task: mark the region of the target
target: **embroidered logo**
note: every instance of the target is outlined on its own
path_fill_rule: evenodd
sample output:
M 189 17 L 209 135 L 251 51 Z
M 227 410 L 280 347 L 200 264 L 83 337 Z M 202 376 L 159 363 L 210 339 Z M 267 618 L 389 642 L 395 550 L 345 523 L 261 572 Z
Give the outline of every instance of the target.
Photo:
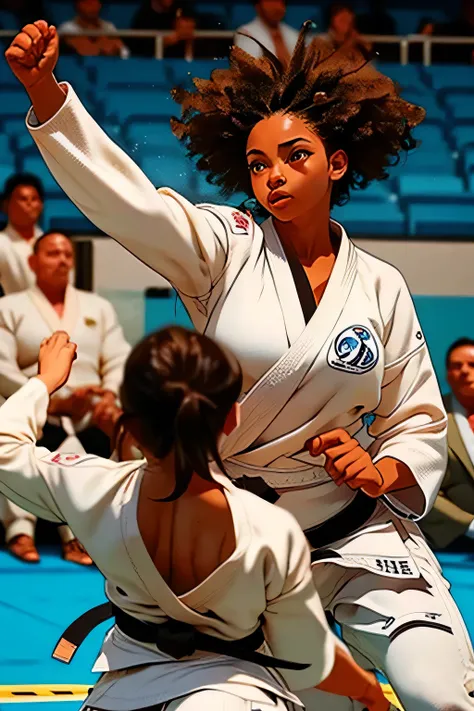
M 338 335 L 330 347 L 328 354 L 328 362 L 330 366 L 336 369 L 355 374 L 361 374 L 370 371 L 377 364 L 379 357 L 378 347 L 374 337 L 366 327 L 355 325 L 346 329 Z
M 84 320 L 85 325 L 89 327 L 93 327 L 93 326 L 97 325 L 97 321 L 94 319 L 90 317 L 85 317 Z
M 232 217 L 236 228 L 243 230 L 248 233 L 250 225 L 249 219 L 239 212 L 237 211 L 232 212 Z
M 73 466 L 90 459 L 94 459 L 94 455 L 86 454 L 81 455 L 79 454 L 67 453 L 55 452 L 50 452 L 41 460 L 51 464 L 56 464 L 60 466 Z

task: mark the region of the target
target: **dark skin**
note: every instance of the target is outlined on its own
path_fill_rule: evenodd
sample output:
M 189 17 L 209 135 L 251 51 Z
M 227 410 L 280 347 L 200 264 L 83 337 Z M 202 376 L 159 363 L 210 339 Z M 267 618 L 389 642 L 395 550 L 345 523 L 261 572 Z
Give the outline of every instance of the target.
M 13 191 L 10 197 L 4 201 L 3 209 L 7 214 L 9 222 L 14 228 L 25 240 L 30 241 L 34 236 L 35 226 L 39 219 L 43 209 L 43 202 L 36 188 L 30 185 L 18 185 Z
M 463 345 L 453 350 L 450 355 L 447 370 L 447 380 L 455 397 L 466 410 L 468 414 L 471 424 L 474 419 L 474 346 L 470 345 Z

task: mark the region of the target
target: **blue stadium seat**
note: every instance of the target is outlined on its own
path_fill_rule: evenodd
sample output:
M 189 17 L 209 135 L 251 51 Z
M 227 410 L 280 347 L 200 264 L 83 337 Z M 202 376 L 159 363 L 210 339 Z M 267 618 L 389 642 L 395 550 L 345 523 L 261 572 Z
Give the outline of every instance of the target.
M 408 222 L 410 235 L 424 235 L 444 237 L 450 237 L 458 235 L 472 235 L 472 227 L 474 223 L 474 204 L 460 204 L 456 202 L 451 204 L 411 204 L 408 208 Z
M 362 190 L 354 190 L 351 194 L 351 200 L 358 202 L 372 202 L 383 203 L 396 201 L 396 196 L 391 189 L 388 181 L 374 181 Z
M 463 92 L 449 93 L 445 98 L 445 102 L 455 121 L 467 121 L 474 122 L 474 93 L 469 93 Z
M 403 97 L 405 100 L 422 107 L 426 110 L 427 118 L 432 121 L 436 120 L 443 123 L 447 118 L 444 108 L 440 106 L 434 93 L 427 90 L 423 93 L 418 90 L 413 91 L 411 89 L 403 92 Z
M 410 152 L 406 157 L 401 159 L 396 171 L 391 175 L 412 174 L 426 174 L 434 171 L 441 174 L 451 175 L 455 173 L 455 168 L 453 156 L 449 150 L 446 143 L 442 143 L 435 152 L 435 150 L 425 149 L 421 147 L 417 150 Z
M 127 141 L 128 145 L 132 146 L 144 156 L 148 154 L 156 154 L 156 152 L 163 152 L 167 154 L 185 157 L 185 150 L 176 137 L 172 133 L 169 121 L 159 123 L 153 120 L 148 121 L 139 121 L 129 124 L 127 131 Z
M 462 178 L 452 175 L 440 175 L 435 173 L 415 175 L 404 175 L 399 178 L 399 191 L 400 199 L 405 199 L 418 202 L 425 201 L 433 203 L 433 201 L 438 203 L 442 200 L 469 200 L 474 201 L 474 197 L 466 192 Z
M 14 141 L 15 151 L 18 156 L 24 156 L 28 154 L 38 156 L 38 149 L 29 132 L 25 128 L 23 123 L 23 131 L 19 132 L 12 137 L 13 143 Z
M 474 145 L 474 124 L 470 125 L 455 126 L 453 129 L 453 134 L 457 149 L 460 151 L 470 145 Z
M 373 234 L 377 235 L 384 234 L 404 234 L 405 230 L 405 218 L 397 203 L 363 202 L 358 202 L 352 201 L 341 207 L 335 207 L 332 213 L 332 217 L 336 220 L 342 223 L 350 235 L 356 235 Z
M 418 66 L 414 65 L 406 65 L 406 66 L 396 63 L 382 63 L 376 62 L 375 65 L 380 72 L 390 77 L 395 82 L 399 84 L 403 92 L 406 91 L 420 91 L 426 94 L 427 88 L 422 79 Z
M 97 233 L 97 228 L 86 218 L 70 200 L 65 199 L 50 199 L 45 201 L 43 220 L 44 229 L 47 230 L 55 229 L 69 231 Z
M 194 182 L 194 175 L 195 169 L 191 161 L 179 157 L 167 155 L 155 155 L 145 157 L 141 162 L 141 166 L 144 172 L 150 180 L 157 188 L 162 187 L 169 187 L 182 194 L 189 199 L 194 199 L 195 195 Z
M 7 135 L 12 138 L 25 133 L 29 135 L 28 131 L 25 124 L 25 117 L 19 116 L 15 118 L 8 118 L 1 121 L 1 130 Z
M 118 83 L 132 87 L 137 84 L 149 85 L 151 89 L 155 85 L 165 87 L 169 90 L 166 72 L 166 66 L 167 62 L 142 58 L 131 57 L 126 61 L 122 61 L 117 66 L 117 58 L 107 57 L 94 57 L 85 59 L 85 67 L 92 69 L 95 79 L 96 87 L 99 92 L 109 88 L 110 86 Z
M 196 60 L 189 62 L 180 59 L 168 60 L 165 62 L 168 85 L 170 90 L 174 86 L 181 85 L 187 88 L 193 88 L 192 79 L 195 77 L 209 79 L 212 71 L 215 69 L 219 69 L 228 67 L 228 60 L 223 58 L 218 59 L 206 60 Z
M 43 159 L 38 155 L 31 156 L 27 155 L 21 161 L 21 168 L 22 172 L 32 173 L 38 176 L 42 181 L 47 195 L 56 196 L 60 195 L 64 196 L 64 193 L 51 174 Z
M 231 28 L 229 8 L 224 3 L 198 2 L 196 5 L 196 10 L 199 15 L 210 16 L 216 17 L 218 29 L 226 29 Z
M 168 119 L 172 115 L 176 113 L 176 105 L 167 90 L 155 88 L 150 90 L 140 89 L 119 90 L 117 89 L 108 91 L 104 97 L 104 111 L 106 116 L 109 120 L 114 118 L 120 121 L 124 122 L 133 116 L 140 117 L 148 116 L 157 118 Z
M 444 89 L 453 90 L 453 88 L 461 88 L 472 89 L 474 85 L 474 66 L 450 65 L 437 64 L 430 67 L 425 67 L 424 72 L 427 76 L 434 90 L 439 91 Z
M 9 164 L 13 162 L 13 156 L 11 153 L 10 139 L 8 135 L 0 132 L 0 163 Z
M 14 163 L 0 162 L 0 194 L 3 189 L 4 184 L 7 179 L 11 176 L 17 172 Z
M 421 141 L 421 145 L 418 150 L 424 151 L 433 149 L 438 150 L 441 145 L 444 152 L 448 149 L 444 127 L 437 124 L 433 124 L 425 122 L 415 128 L 413 134 L 416 139 Z
M 0 119 L 3 118 L 15 116 L 20 116 L 25 117 L 30 106 L 30 103 L 25 91 L 18 85 L 18 90 L 2 90 L 0 104 Z M 23 122 L 24 130 L 26 129 Z

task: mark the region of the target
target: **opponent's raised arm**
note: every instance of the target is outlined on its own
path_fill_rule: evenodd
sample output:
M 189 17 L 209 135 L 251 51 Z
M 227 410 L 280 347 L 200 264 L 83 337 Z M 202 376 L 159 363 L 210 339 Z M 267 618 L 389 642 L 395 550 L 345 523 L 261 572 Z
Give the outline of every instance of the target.
M 134 162 L 102 131 L 83 106 L 69 84 L 57 84 L 53 74 L 58 54 L 58 38 L 55 29 L 42 20 L 25 27 L 15 38 L 5 54 L 9 65 L 30 96 L 33 107 L 27 118 L 28 128 L 52 174 L 68 196 L 91 221 L 149 266 L 161 274 L 181 291 L 190 296 L 201 296 L 209 292 L 214 277 L 221 272 L 227 256 L 227 244 L 214 233 L 208 212 L 199 209 L 171 190 L 158 191 Z

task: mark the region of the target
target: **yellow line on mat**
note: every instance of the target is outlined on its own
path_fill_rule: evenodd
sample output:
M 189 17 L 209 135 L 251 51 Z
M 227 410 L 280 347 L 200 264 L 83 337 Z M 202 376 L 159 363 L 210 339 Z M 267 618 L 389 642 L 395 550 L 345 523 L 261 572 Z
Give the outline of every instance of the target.
M 21 703 L 65 701 L 80 701 L 86 698 L 91 685 L 67 684 L 42 684 L 38 685 L 0 685 L 0 704 L 5 703 Z M 382 685 L 385 694 L 394 706 L 401 711 L 403 710 L 397 698 L 389 685 Z

